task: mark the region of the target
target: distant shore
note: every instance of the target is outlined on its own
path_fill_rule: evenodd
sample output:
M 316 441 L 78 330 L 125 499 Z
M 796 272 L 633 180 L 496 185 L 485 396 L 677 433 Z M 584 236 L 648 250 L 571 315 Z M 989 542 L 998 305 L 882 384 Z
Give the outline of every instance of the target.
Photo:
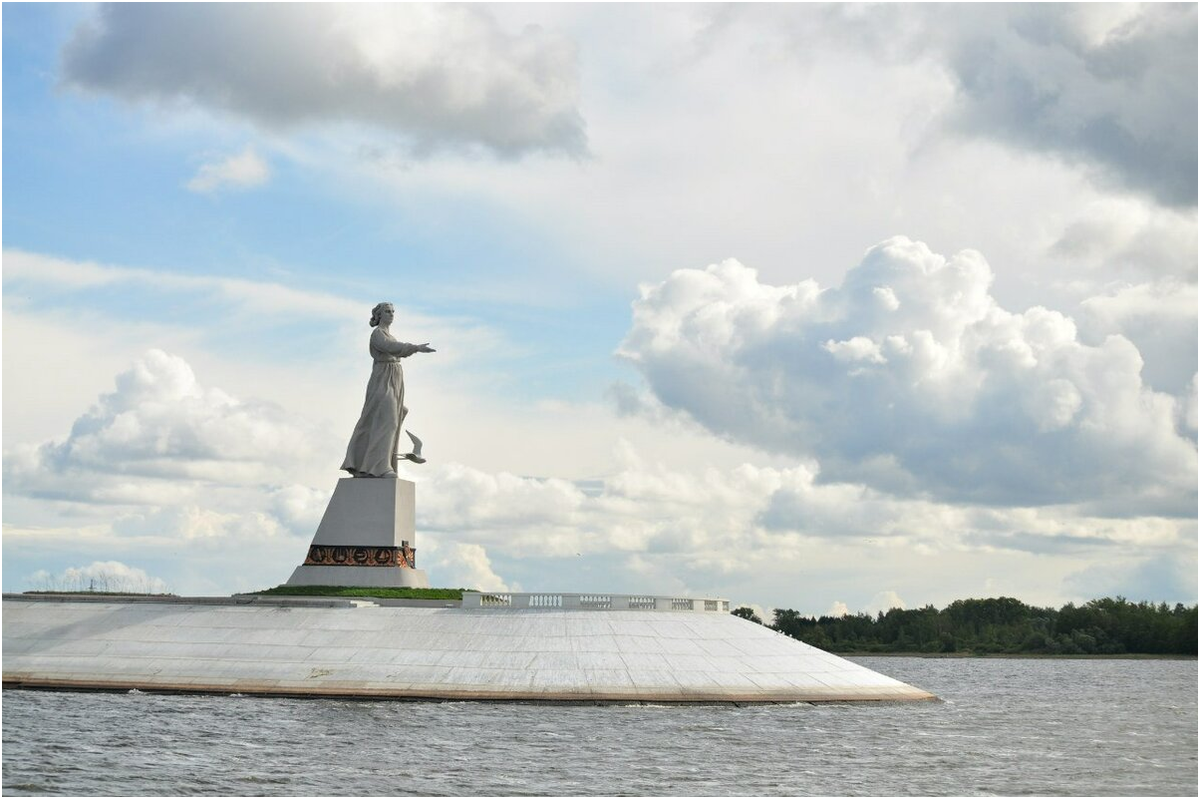
M 1069 603 L 1059 608 L 1030 606 L 1012 597 L 956 600 L 940 610 L 931 605 L 912 609 L 894 608 L 872 615 L 866 613 L 813 617 L 788 609 L 775 608 L 772 629 L 838 655 L 901 655 L 921 657 L 1068 657 L 1195 658 L 1197 654 L 1197 605 L 1133 602 L 1119 596 L 1091 600 L 1081 605 Z M 751 608 L 737 607 L 733 614 L 761 623 Z

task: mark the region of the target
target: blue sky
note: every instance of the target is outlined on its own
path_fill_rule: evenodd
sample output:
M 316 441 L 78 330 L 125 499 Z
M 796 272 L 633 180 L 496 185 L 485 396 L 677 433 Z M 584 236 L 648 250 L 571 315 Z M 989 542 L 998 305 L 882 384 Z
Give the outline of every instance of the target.
M 4 587 L 17 591 L 106 571 L 185 593 L 224 593 L 282 583 L 302 556 L 332 488 L 368 373 L 365 319 L 375 301 L 395 301 L 397 337 L 438 348 L 407 363 L 409 423 L 424 439 L 431 462 L 405 475 L 418 482 L 419 559 L 435 583 L 530 590 L 689 592 L 821 614 L 1006 594 L 1046 605 L 1118 592 L 1139 599 L 1196 601 L 1196 23 L 1194 6 L 604 6 L 582 5 L 4 5 L 4 307 Z

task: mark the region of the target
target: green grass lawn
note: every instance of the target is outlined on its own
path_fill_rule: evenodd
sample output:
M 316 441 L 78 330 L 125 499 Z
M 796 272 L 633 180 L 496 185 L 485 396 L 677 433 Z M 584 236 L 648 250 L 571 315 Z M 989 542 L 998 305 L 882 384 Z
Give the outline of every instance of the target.
M 463 592 L 472 589 L 456 588 L 367 587 L 323 586 L 290 586 L 282 585 L 277 587 L 249 593 L 255 595 L 288 596 L 368 597 L 407 599 L 448 600 L 461 600 Z

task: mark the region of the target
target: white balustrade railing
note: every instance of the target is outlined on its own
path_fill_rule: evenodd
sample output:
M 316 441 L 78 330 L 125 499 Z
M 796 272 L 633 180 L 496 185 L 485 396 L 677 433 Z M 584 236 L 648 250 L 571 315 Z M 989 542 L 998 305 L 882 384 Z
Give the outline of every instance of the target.
M 664 596 L 608 594 L 538 593 L 489 593 L 464 591 L 461 608 L 470 608 L 601 610 L 643 610 L 709 612 L 730 612 L 730 602 L 725 599 L 674 597 Z

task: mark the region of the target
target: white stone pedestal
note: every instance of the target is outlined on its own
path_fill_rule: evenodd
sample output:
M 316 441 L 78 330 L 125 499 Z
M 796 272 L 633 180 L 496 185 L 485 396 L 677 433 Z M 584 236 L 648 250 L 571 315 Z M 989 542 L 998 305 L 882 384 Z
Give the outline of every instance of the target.
M 415 568 L 415 484 L 409 481 L 387 478 L 348 478 L 339 480 L 303 564 L 295 570 L 286 585 L 317 585 L 383 587 L 429 587 L 426 572 Z

